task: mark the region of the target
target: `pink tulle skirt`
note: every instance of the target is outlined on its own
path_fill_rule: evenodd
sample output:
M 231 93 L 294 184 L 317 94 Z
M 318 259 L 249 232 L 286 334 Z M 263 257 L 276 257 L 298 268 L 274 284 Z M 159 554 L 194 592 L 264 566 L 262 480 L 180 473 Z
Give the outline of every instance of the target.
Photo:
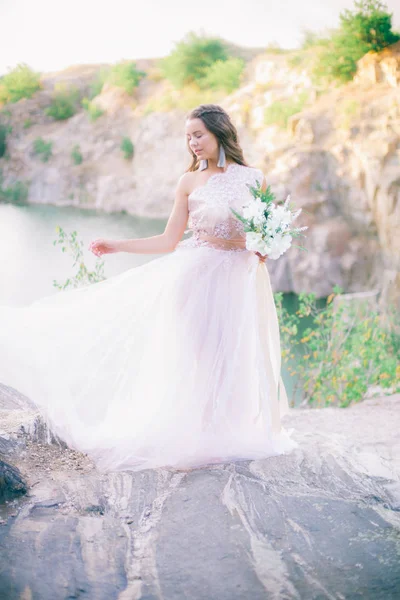
M 20 391 L 35 403 L 52 430 L 70 446 L 91 456 L 101 470 L 139 470 L 158 467 L 187 468 L 219 462 L 258 459 L 289 452 L 298 446 L 281 424 L 280 418 L 288 412 L 288 403 L 280 377 L 279 331 L 267 268 L 253 252 L 193 246 L 189 243 L 180 243 L 174 251 L 104 281 L 73 290 L 61 291 L 23 307 L 0 306 L 0 381 Z

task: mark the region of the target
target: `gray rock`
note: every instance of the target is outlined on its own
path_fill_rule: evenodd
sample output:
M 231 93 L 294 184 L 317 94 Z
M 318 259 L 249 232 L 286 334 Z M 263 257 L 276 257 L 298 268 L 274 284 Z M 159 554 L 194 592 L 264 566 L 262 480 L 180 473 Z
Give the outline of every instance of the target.
M 22 400 L 13 407 L 9 395 L 3 412 L 10 412 L 8 434 L 24 441 L 24 445 L 14 446 L 12 457 L 30 486 L 28 496 L 9 509 L 0 528 L 0 598 L 54 600 L 83 597 L 108 600 L 159 599 L 233 600 L 252 599 L 398 599 L 400 587 L 399 536 L 400 522 L 400 442 L 398 438 L 400 395 L 372 399 L 346 409 L 292 409 L 283 424 L 295 428 L 294 436 L 301 446 L 295 452 L 262 460 L 237 462 L 184 471 L 157 469 L 138 472 L 100 473 L 87 457 L 56 442 L 46 443 L 18 427 L 15 411 L 21 411 Z M 0 386 L 0 405 L 3 391 L 8 389 Z
M 0 461 L 0 503 L 1 503 L 27 493 L 26 483 L 24 482 L 18 469 L 7 463 L 1 460 Z

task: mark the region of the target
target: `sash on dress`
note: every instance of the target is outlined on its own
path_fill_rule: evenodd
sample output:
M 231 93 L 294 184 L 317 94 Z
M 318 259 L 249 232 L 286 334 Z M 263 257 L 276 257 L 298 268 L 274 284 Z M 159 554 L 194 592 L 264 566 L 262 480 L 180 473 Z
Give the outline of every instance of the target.
M 281 351 L 280 344 L 279 323 L 268 271 L 266 265 L 259 260 L 256 275 L 258 315 L 259 317 L 260 335 L 268 381 L 272 383 L 269 387 L 269 393 L 268 402 L 270 409 L 272 429 L 274 433 L 279 433 L 282 429 L 280 420 L 282 416 L 289 412 L 289 407 L 287 395 L 281 375 Z

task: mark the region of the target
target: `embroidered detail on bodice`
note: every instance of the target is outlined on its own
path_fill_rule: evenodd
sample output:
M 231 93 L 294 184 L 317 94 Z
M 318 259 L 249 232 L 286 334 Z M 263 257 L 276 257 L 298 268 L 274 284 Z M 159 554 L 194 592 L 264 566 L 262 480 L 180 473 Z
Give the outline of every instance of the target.
M 219 247 L 208 241 L 199 239 L 200 234 L 221 238 L 225 240 L 241 238 L 245 239 L 245 234 L 242 223 L 235 216 L 230 209 L 234 208 L 240 215 L 243 207 L 252 197 L 247 185 L 255 186 L 257 181 L 261 184 L 264 175 L 261 170 L 236 163 L 230 163 L 225 172 L 212 174 L 205 183 L 195 189 L 188 197 L 189 211 L 188 228 L 185 232 L 192 231 L 193 235 L 189 238 L 178 243 L 177 247 L 185 246 L 192 247 L 202 246 Z M 237 247 L 226 250 L 230 252 L 246 251 L 246 248 Z

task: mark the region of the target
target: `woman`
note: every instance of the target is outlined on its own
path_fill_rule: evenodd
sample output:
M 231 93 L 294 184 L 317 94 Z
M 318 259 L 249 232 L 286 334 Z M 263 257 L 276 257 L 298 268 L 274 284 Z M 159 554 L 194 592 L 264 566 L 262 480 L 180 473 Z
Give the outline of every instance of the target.
M 89 453 L 101 470 L 138 470 L 158 467 L 187 468 L 220 462 L 262 458 L 291 451 L 298 445 L 281 425 L 280 418 L 288 412 L 288 403 L 280 376 L 280 350 L 277 317 L 264 257 L 246 249 L 243 226 L 230 209 L 240 210 L 251 197 L 248 186 L 260 182 L 266 189 L 266 181 L 261 171 L 246 164 L 238 140 L 237 132 L 226 112 L 218 104 L 199 105 L 189 114 L 186 123 L 187 146 L 193 162 L 177 184 L 175 202 L 164 233 L 147 238 L 124 240 L 94 240 L 88 248 L 97 256 L 120 251 L 140 253 L 162 253 L 166 255 L 101 282 L 43 298 L 25 307 L 0 307 L 0 380 L 27 395 L 38 405 L 53 431 L 74 448 Z M 192 236 L 180 242 L 188 222 Z

